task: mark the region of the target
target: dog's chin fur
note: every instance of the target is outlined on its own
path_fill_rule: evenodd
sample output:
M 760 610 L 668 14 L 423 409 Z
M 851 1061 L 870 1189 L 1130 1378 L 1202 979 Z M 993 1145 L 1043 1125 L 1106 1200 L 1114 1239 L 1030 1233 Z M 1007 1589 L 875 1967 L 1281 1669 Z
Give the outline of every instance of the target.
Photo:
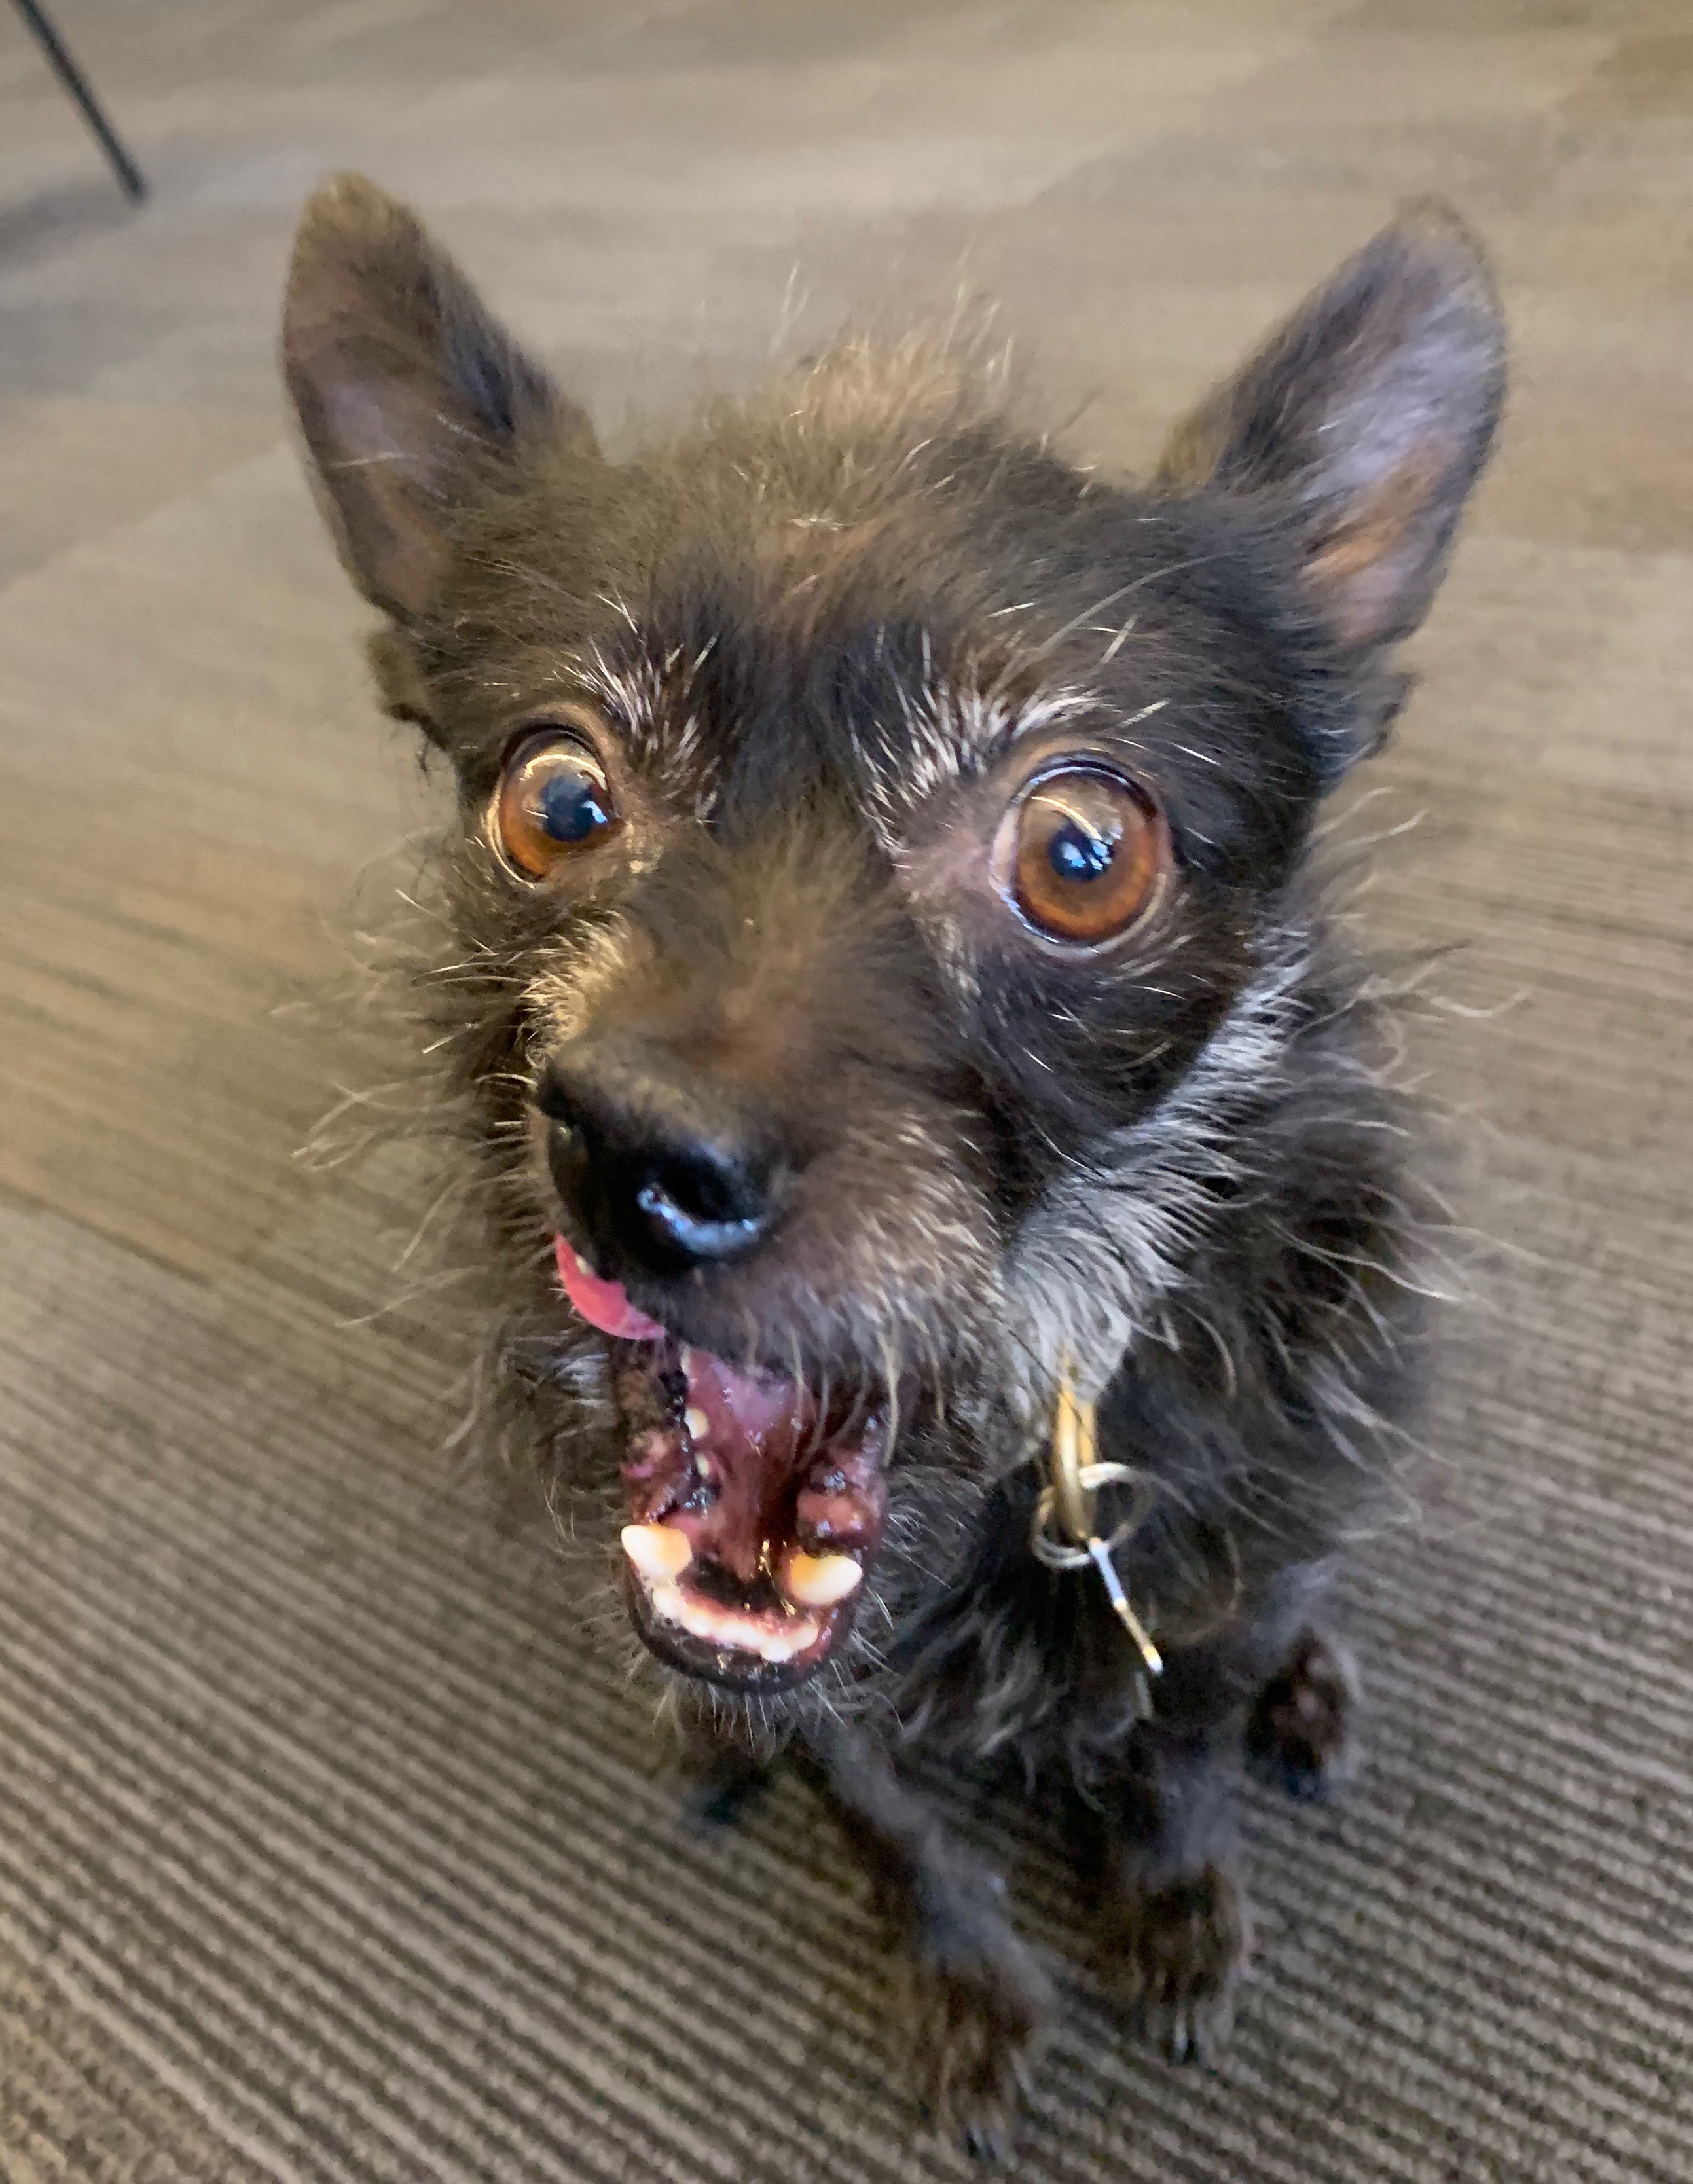
M 1447 216 L 1424 209 L 1375 240 L 1179 429 L 1151 487 L 1117 490 L 1072 471 L 1016 423 L 992 373 L 943 348 L 854 346 L 618 465 L 401 206 L 347 180 L 313 200 L 296 251 L 283 352 L 326 511 L 354 578 L 387 618 L 373 654 L 384 696 L 453 766 L 460 822 L 442 845 L 415 995 L 469 1184 L 489 1340 L 476 1435 L 527 1448 L 569 1555 L 574 1604 L 692 1723 L 764 1759 L 790 1746 L 821 1774 L 917 1953 L 915 2037 L 944 2122 L 995 2142 L 1046 2009 L 1045 1979 L 906 1779 L 906 1756 L 1008 1774 L 1081 1819 L 1113 1978 L 1146 2026 L 1180 2054 L 1221 2036 L 1247 1934 L 1228 1816 L 1242 1751 L 1306 1791 L 1340 1771 L 1351 1681 L 1313 1621 L 1337 1557 L 1395 1507 L 1445 1251 L 1414 1101 L 1397 1085 L 1401 1018 L 1413 989 L 1356 952 L 1332 855 L 1312 850 L 1323 798 L 1381 738 L 1404 694 L 1391 650 L 1425 611 L 1495 426 L 1502 378 L 1497 308 L 1475 248 Z M 572 1312 L 554 1263 L 560 1232 L 612 1253 L 619 1306 L 735 1373 L 781 1375 L 822 1425 L 847 1403 L 888 1421 L 862 1586 L 815 1674 L 739 1691 L 661 1666 L 633 1635 L 621 1546 L 635 1434 L 617 1349 Z M 610 1167 L 560 1169 L 556 1102 L 594 1068 L 642 1130 L 671 1098 L 775 1154 L 782 1212 L 749 1252 L 679 1273 L 607 1212 Z M 1173 845 L 1144 912 L 1091 951 L 1065 947 L 1009 905 L 993 859 L 1030 781 L 1066 766 L 1133 783 Z M 1095 1408 L 1101 1457 L 1130 1467 L 1151 1498 L 1115 1566 L 1165 1657 L 1153 1683 L 1094 1577 L 1049 1570 L 1030 1551 L 1047 1423 L 1064 1379 Z M 499 846 L 498 794 L 515 734 L 561 714 L 619 812 L 615 837 L 532 884 Z M 1127 1504 L 1108 1488 L 1097 1521 L 1109 1532 Z

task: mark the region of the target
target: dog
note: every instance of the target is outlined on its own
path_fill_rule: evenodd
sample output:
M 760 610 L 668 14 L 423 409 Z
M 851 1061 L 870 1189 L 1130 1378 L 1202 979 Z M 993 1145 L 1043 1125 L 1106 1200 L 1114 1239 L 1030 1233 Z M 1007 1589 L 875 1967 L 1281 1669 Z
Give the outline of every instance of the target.
M 608 460 L 587 417 L 500 326 L 411 211 L 359 177 L 338 178 L 305 207 L 287 282 L 281 356 L 317 494 L 352 580 L 383 619 L 371 650 L 384 702 L 451 763 L 458 816 L 439 858 L 448 943 L 432 981 L 436 1053 L 484 1190 L 486 1282 L 501 1323 L 493 1385 L 676 1700 L 709 1807 L 727 1814 L 782 1749 L 814 1773 L 863 1851 L 905 1947 L 907 2032 L 932 2114 L 981 2154 L 1003 2154 L 1052 2003 L 1042 1958 L 1016 1934 L 997 1880 L 948 1839 L 926 1780 L 1005 1774 L 1060 1817 L 1096 1901 L 1101 1971 L 1171 2055 L 1206 2054 L 1224 2034 L 1249 1938 L 1234 1812 L 1245 1762 L 1315 1793 L 1345 1763 L 1352 1685 L 1322 1604 L 1341 1553 L 1384 1506 L 1423 1396 L 1438 1202 L 1422 1176 L 1416 1109 L 1396 1084 L 1393 983 L 1357 954 L 1320 845 L 1323 800 L 1384 740 L 1407 691 L 1394 650 L 1424 617 L 1495 432 L 1506 376 L 1501 312 L 1484 256 L 1450 211 L 1417 204 L 1371 240 L 1176 428 L 1150 482 L 1119 487 L 1073 467 L 1024 426 L 994 365 L 948 343 L 848 341 L 641 454 Z

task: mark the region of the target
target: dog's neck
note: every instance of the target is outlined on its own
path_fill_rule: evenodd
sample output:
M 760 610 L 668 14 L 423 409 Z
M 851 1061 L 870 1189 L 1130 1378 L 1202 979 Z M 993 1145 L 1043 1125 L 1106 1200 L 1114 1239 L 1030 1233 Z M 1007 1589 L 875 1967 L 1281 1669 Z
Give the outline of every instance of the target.
M 1226 1215 L 1226 1194 L 1250 1179 L 1251 1156 L 1250 1117 L 1275 1095 L 1284 1057 L 1309 1002 L 1301 999 L 1316 944 L 1303 922 L 1278 928 L 1273 950 L 1223 1017 L 1189 1072 L 1145 1114 L 1106 1139 L 1087 1165 L 1053 1188 L 1025 1224 L 1009 1256 L 1008 1289 L 1023 1333 L 1023 1371 L 1014 1384 L 1014 1398 L 1032 1435 L 1050 1417 L 1061 1376 L 1066 1372 L 1080 1400 L 1095 1405 L 1138 1343 L 1172 1341 L 1168 1306 L 1190 1279 L 1197 1248 Z

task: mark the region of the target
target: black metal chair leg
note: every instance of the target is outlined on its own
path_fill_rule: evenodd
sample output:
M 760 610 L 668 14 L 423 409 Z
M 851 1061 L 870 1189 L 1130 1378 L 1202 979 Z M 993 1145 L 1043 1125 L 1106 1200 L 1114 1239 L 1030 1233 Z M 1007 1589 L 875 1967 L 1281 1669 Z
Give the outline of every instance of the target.
M 27 27 L 33 32 L 59 81 L 81 110 L 89 127 L 103 150 L 125 193 L 132 201 L 140 201 L 147 194 L 145 179 L 108 120 L 92 89 L 36 0 L 15 0 L 15 4 Z

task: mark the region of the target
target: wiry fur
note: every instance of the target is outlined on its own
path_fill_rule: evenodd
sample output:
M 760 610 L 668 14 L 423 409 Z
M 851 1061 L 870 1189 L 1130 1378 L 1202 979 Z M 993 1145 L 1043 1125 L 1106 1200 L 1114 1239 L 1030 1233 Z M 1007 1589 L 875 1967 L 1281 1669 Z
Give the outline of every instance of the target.
M 424 979 L 434 1056 L 464 1120 L 501 1329 L 483 1385 L 507 1428 L 533 1445 L 560 1518 L 610 1569 L 619 1454 L 605 1344 L 563 1309 L 551 1270 L 558 1209 L 534 1099 L 553 1056 L 612 1035 L 756 1092 L 800 1176 L 781 1226 L 748 1260 L 630 1293 L 700 1347 L 893 1412 L 887 1530 L 848 1645 L 796 1691 L 748 1702 L 700 1686 L 684 1702 L 742 1748 L 805 1750 L 860 1839 L 916 1953 L 911 2007 L 938 2109 L 985 2149 L 995 2143 L 1046 2008 L 1044 1975 L 905 1776 L 908 1754 L 1009 1771 L 1072 1813 L 1104 1892 L 1107 1968 L 1172 2053 L 1194 2051 L 1224 2028 L 1248 1925 L 1234 1875 L 1229 1787 L 1244 1748 L 1308 1789 L 1339 1762 L 1350 1683 L 1310 1621 L 1338 1553 L 1383 1509 L 1417 1396 L 1433 1218 L 1412 1156 L 1417 1124 L 1394 1078 L 1393 992 L 1351 950 L 1310 845 L 1322 796 L 1379 738 L 1402 695 L 1388 651 L 1427 606 L 1500 401 L 1497 314 L 1473 248 L 1441 214 L 1421 213 L 1378 240 L 1178 435 L 1161 479 L 1139 493 L 1095 484 L 1019 428 L 994 376 L 941 348 L 849 346 L 661 448 L 614 465 L 399 207 L 344 181 L 309 209 L 296 260 L 284 354 L 327 510 L 356 579 L 390 618 L 376 659 L 392 710 L 419 722 L 454 767 L 464 820 L 438 864 L 444 956 Z M 1075 747 L 1127 770 L 1168 811 L 1180 857 L 1168 893 L 1121 944 L 1079 958 L 1016 928 L 977 855 L 1027 753 Z M 632 817 L 617 866 L 538 888 L 516 883 L 491 847 L 486 816 L 515 727 L 566 700 L 596 709 Z M 1156 1481 L 1156 1503 L 1117 1565 L 1167 1654 L 1144 1721 L 1134 1654 L 1093 1579 L 1046 1571 L 1027 1549 L 1044 1425 L 1061 1370 L 1098 1406 L 1101 1453 Z

